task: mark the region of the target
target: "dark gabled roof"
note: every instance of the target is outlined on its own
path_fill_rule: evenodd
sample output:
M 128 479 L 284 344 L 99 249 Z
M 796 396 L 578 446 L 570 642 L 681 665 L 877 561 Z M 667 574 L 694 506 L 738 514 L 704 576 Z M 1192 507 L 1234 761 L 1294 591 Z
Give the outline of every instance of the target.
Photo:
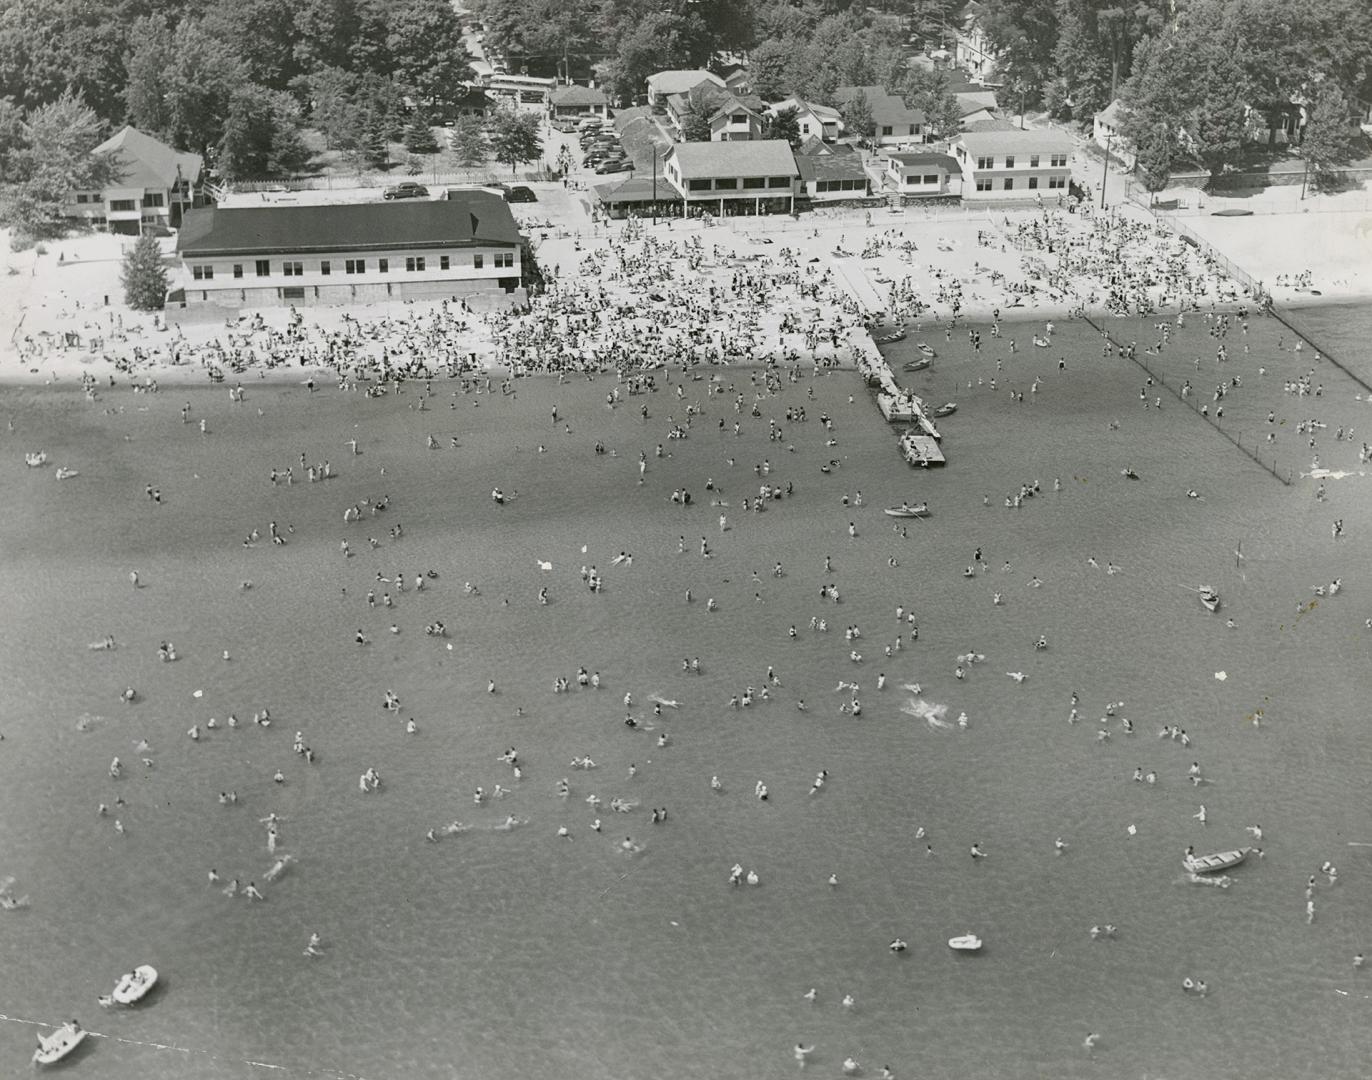
M 889 93 L 879 85 L 841 86 L 834 91 L 834 99 L 840 105 L 846 105 L 861 93 L 867 102 L 873 121 L 878 125 L 912 124 L 921 126 L 925 121 L 925 114 L 920 110 L 907 107 L 902 98 Z
M 804 138 L 796 151 L 797 157 L 804 156 L 825 156 L 834 153 L 834 149 L 817 136 L 809 135 Z
M 795 159 L 797 168 L 803 180 L 866 180 L 868 177 L 860 155 L 852 151 L 815 156 L 797 155 Z
M 599 89 L 575 85 L 565 85 L 554 89 L 550 96 L 552 106 L 603 106 L 609 102 L 604 92 Z
M 310 251 L 353 251 L 448 246 L 481 243 L 517 245 L 521 239 L 508 205 L 499 197 L 485 191 L 449 193 L 448 199 L 324 205 L 194 209 L 186 213 L 177 241 L 177 252 L 183 256 L 275 254 Z

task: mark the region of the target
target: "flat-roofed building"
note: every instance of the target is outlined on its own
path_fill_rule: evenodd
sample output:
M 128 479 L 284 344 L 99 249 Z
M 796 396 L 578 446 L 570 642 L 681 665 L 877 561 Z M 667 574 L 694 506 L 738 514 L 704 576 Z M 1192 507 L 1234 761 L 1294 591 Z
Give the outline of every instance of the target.
M 338 304 L 384 300 L 453 297 L 480 292 L 511 292 L 519 286 L 522 272 L 522 240 L 507 203 L 499 196 L 483 191 L 450 192 L 445 199 L 346 204 L 195 209 L 186 214 L 176 245 L 186 306 L 217 305 L 226 308 L 263 307 L 284 304 Z
M 673 144 L 666 152 L 663 162 L 663 177 L 677 190 L 688 212 L 698 210 L 719 214 L 793 212 L 799 174 L 790 145 L 786 140 L 753 140 L 747 141 L 693 142 Z
M 947 154 L 922 152 L 891 152 L 888 156 L 883 181 L 887 190 L 910 196 L 930 196 L 957 195 L 961 184 L 961 172 L 958 162 Z M 950 176 L 953 182 L 950 187 Z

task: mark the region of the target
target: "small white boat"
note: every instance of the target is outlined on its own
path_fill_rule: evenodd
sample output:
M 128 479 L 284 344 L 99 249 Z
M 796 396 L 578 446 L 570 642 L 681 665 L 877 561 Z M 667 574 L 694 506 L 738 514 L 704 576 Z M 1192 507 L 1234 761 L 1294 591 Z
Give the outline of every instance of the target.
M 974 934 L 967 934 L 954 937 L 948 940 L 949 947 L 958 951 L 979 951 L 982 947 L 982 940 Z
M 63 480 L 75 477 L 79 475 L 78 470 L 64 467 L 58 467 L 56 471 L 56 479 Z
M 924 358 L 906 363 L 902 366 L 902 370 L 906 372 L 915 372 L 928 368 L 933 361 L 928 356 Z
M 1195 855 L 1193 848 L 1188 848 L 1183 861 L 1183 866 L 1186 871 L 1192 874 L 1210 873 L 1225 870 L 1237 865 L 1245 860 L 1251 849 L 1243 848 L 1200 856 Z
M 116 1004 L 131 1005 L 144 998 L 158 980 L 158 972 L 150 965 L 139 965 L 134 971 L 121 976 L 111 996 Z
M 898 506 L 885 508 L 883 512 L 888 516 L 899 518 L 911 518 L 928 514 L 928 506 L 927 502 L 912 504 L 907 502 Z
M 933 410 L 933 416 L 936 418 L 942 418 L 950 415 L 956 411 L 958 406 L 956 402 L 947 402 Z
M 37 1065 L 49 1065 L 59 1062 L 76 1049 L 88 1034 L 77 1021 L 71 1020 L 56 1029 L 50 1036 L 38 1035 L 38 1046 L 33 1055 L 32 1062 Z
M 922 356 L 929 359 L 935 358 L 936 354 L 935 350 L 925 342 L 919 342 L 915 346 Z
M 25 461 L 27 466 L 31 468 L 35 468 L 43 466 L 47 461 L 47 457 L 46 452 L 31 452 L 25 454 Z
M 1201 603 L 1209 612 L 1214 612 L 1220 607 L 1220 599 L 1218 594 L 1213 587 L 1206 585 L 1202 585 L 1197 588 L 1197 593 Z

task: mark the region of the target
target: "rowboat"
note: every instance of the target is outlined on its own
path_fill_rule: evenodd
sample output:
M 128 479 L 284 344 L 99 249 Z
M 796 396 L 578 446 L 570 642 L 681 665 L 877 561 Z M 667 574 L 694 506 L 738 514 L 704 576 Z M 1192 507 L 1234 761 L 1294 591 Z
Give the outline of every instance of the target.
M 928 356 L 924 358 L 906 363 L 902 366 L 902 370 L 906 372 L 914 372 L 922 370 L 930 366 L 932 360 Z
M 1220 599 L 1213 587 L 1206 585 L 1202 585 L 1197 588 L 1198 597 L 1205 608 L 1211 612 L 1215 612 L 1220 605 Z
M 1228 851 L 1199 856 L 1195 855 L 1193 848 L 1188 847 L 1182 864 L 1186 871 L 1193 874 L 1208 873 L 1226 870 L 1244 861 L 1251 849 L 1247 847 Z
M 87 1033 L 76 1020 L 71 1020 L 56 1029 L 50 1036 L 38 1035 L 38 1046 L 33 1055 L 32 1062 L 37 1065 L 49 1065 L 60 1061 L 71 1053 L 86 1037 Z
M 950 415 L 956 411 L 957 407 L 957 403 L 953 402 L 947 402 L 933 410 L 933 416 L 936 418 L 942 418 Z
M 890 332 L 874 338 L 874 343 L 878 345 L 890 344 L 904 340 L 908 333 L 902 327 Z
M 983 943 L 981 939 L 972 933 L 954 937 L 948 940 L 949 947 L 958 951 L 977 951 L 981 949 Z
M 139 965 L 134 971 L 121 976 L 111 996 L 116 1004 L 131 1005 L 144 998 L 158 980 L 158 972 L 151 965 Z
M 926 501 L 910 505 L 907 501 L 899 506 L 885 508 L 883 512 L 888 516 L 896 518 L 911 518 L 926 515 L 928 511 L 928 505 Z
M 925 342 L 918 342 L 915 347 L 923 356 L 929 359 L 933 359 L 936 355 L 935 350 Z

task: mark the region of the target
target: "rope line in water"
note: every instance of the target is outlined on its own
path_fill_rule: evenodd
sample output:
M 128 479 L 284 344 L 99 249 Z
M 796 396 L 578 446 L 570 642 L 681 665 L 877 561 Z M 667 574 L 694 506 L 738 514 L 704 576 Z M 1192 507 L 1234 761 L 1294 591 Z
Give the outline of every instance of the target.
M 332 1077 L 341 1080 L 368 1080 L 358 1074 L 327 1068 L 300 1068 L 274 1064 L 247 1059 L 229 1059 L 202 1049 L 128 1038 L 86 1029 L 86 1035 L 126 1044 L 200 1055 L 216 1060 L 245 1064 L 253 1067 L 303 1075 Z M 54 1029 L 59 1026 L 46 1021 L 11 1016 L 0 1012 L 0 1021 Z

